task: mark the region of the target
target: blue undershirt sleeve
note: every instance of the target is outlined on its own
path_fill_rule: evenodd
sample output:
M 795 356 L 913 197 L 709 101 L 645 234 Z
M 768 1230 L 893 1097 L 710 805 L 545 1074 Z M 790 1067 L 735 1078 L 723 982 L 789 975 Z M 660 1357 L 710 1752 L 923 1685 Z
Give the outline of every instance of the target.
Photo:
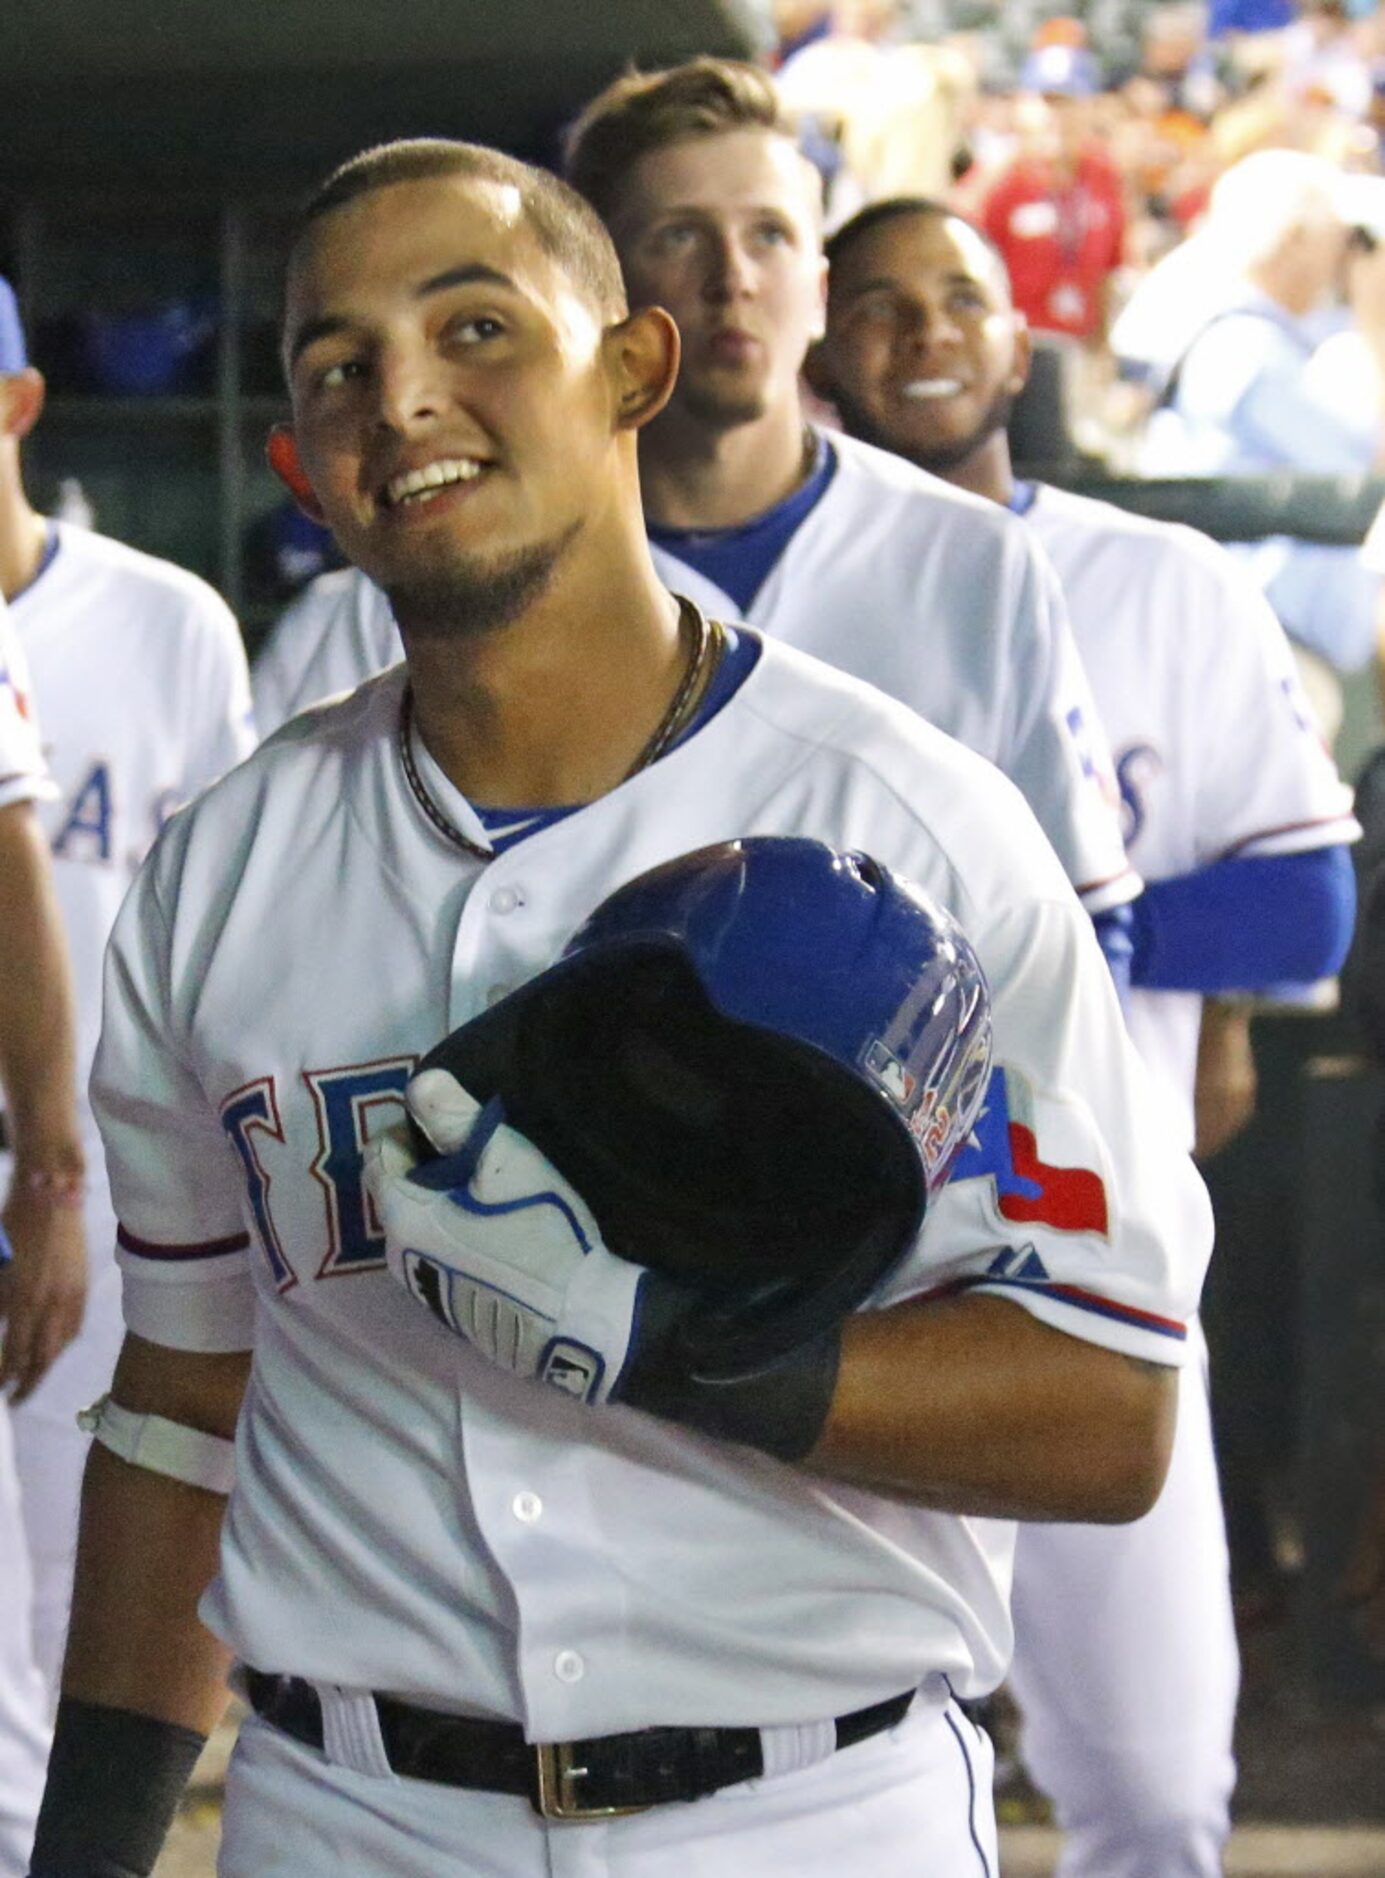
M 1151 881 L 1133 905 L 1131 981 L 1138 988 L 1202 992 L 1253 991 L 1284 982 L 1311 983 L 1338 971 L 1352 936 L 1356 900 L 1354 875 L 1347 847 L 1335 844 L 1302 852 L 1226 859 L 1176 877 Z
M 1095 932 L 1122 1002 L 1130 989 L 1133 951 L 1133 913 L 1128 903 L 1092 915 Z

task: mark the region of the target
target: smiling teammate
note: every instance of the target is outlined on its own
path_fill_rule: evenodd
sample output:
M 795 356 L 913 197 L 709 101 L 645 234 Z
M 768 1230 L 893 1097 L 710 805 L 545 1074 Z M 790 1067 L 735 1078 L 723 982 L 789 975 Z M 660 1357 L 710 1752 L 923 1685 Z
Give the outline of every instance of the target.
M 130 1453 L 130 1417 L 163 1417 L 138 1465 L 97 1445 L 86 1482 L 79 1586 L 34 1878 L 91 1869 L 147 1872 L 200 1736 L 220 1712 L 228 1653 L 241 1658 L 253 1704 L 227 1779 L 222 1876 L 437 1873 L 814 1874 L 995 1874 L 987 1752 L 948 1694 L 993 1683 L 1009 1649 L 1005 1597 L 1014 1515 L 1130 1518 L 1158 1491 L 1182 1341 L 1209 1242 L 1206 1195 L 1150 1104 L 1091 928 L 1017 792 L 988 765 L 868 688 L 749 630 L 714 630 L 659 585 L 644 538 L 634 442 L 676 376 L 677 329 L 655 308 L 627 317 L 614 251 L 585 205 L 544 174 L 470 145 L 387 145 L 338 171 L 304 212 L 291 253 L 285 337 L 294 419 L 275 447 L 280 470 L 393 602 L 409 663 L 291 725 L 168 826 L 118 922 L 95 1088 L 120 1216 L 129 1329 L 103 1439 Z M 796 834 L 871 851 L 962 917 L 990 982 L 997 1065 L 980 1147 L 959 1162 L 896 1282 L 842 1327 L 835 1387 L 794 1429 L 801 1464 L 774 1459 L 751 1420 L 735 1444 L 625 1405 L 596 1407 L 505 1371 L 425 1314 L 391 1276 L 361 1180 L 364 1138 L 396 1117 L 418 1053 L 548 965 L 590 910 L 651 865 L 744 834 Z M 632 1805 L 660 1797 L 654 1759 L 673 1757 L 709 1797 L 564 1825 L 540 1814 L 539 1765 L 624 1757 Z M 228 1438 L 239 1417 L 234 1486 L 222 1525 Z
M 814 386 L 833 400 L 848 429 L 1022 515 L 1059 570 L 1076 637 L 1115 750 L 1131 858 L 1148 884 L 1135 906 L 1129 1027 L 1176 1106 L 1182 1135 L 1191 1146 L 1201 994 L 1330 975 L 1339 965 L 1352 929 L 1351 806 L 1306 712 L 1285 637 L 1258 592 L 1225 553 L 1200 537 L 1013 476 L 1005 426 L 1029 367 L 1028 334 L 1010 299 L 1003 262 L 982 233 L 938 204 L 909 197 L 870 206 L 832 237 L 827 336 L 809 363 Z M 1224 1533 L 1202 1371 L 1186 1374 L 1173 1469 L 1157 1510 L 1120 1533 L 1075 1526 L 1026 1526 L 1017 1549 L 1015 1686 L 1025 1714 L 1025 1756 L 1068 1832 L 1060 1871 L 1085 1878 L 1207 1878 L 1220 1871 L 1234 1771 L 1230 1747 L 1237 1677 Z

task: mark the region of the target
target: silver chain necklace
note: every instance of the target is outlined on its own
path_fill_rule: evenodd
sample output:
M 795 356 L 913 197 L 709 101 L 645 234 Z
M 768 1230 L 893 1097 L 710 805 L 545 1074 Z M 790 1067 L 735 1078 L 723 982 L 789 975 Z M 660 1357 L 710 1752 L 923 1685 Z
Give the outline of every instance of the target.
M 701 690 L 704 672 L 709 681 L 724 648 L 725 636 L 719 622 L 709 622 L 693 602 L 679 595 L 679 632 L 690 626 L 694 635 L 694 648 L 686 670 L 663 717 L 621 781 L 627 781 L 659 759 L 683 727 L 690 706 Z M 411 793 L 426 819 L 450 844 L 483 863 L 495 859 L 495 850 L 472 840 L 450 818 L 428 788 L 421 775 L 413 751 L 413 695 L 411 683 L 406 682 L 400 705 L 398 741 L 401 765 Z

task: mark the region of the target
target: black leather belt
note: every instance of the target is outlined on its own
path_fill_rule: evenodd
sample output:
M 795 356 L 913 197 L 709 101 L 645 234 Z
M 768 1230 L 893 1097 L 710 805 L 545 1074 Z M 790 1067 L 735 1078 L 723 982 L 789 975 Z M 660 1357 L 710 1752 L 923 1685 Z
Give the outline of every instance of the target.
M 657 1805 L 696 1799 L 764 1773 L 760 1730 L 749 1727 L 662 1727 L 558 1744 L 528 1744 L 519 1725 L 430 1711 L 389 1697 L 374 1697 L 389 1766 L 398 1776 L 525 1797 L 544 1818 L 581 1821 L 643 1811 Z M 248 1668 L 242 1672 L 245 1692 L 256 1714 L 290 1736 L 320 1751 L 324 1741 L 322 1709 L 316 1689 L 301 1678 L 269 1674 Z M 834 1721 L 838 1751 L 894 1726 L 907 1713 L 914 1693 L 908 1691 Z

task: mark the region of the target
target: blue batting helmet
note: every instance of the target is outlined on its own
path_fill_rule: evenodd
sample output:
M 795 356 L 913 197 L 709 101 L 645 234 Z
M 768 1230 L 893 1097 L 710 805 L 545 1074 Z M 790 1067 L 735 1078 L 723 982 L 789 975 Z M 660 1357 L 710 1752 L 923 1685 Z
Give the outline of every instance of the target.
M 613 893 L 585 922 L 554 966 L 450 1036 L 426 1061 L 450 1071 L 479 1100 L 500 1096 L 509 1121 L 536 1143 L 587 1201 L 612 1250 L 691 1285 L 714 1306 L 700 1355 L 704 1373 L 746 1374 L 818 1335 L 861 1302 L 913 1245 L 931 1192 L 943 1183 L 977 1116 L 991 1064 L 989 996 L 979 961 L 955 920 L 920 890 L 868 857 L 802 838 L 752 837 L 716 845 L 659 866 Z

